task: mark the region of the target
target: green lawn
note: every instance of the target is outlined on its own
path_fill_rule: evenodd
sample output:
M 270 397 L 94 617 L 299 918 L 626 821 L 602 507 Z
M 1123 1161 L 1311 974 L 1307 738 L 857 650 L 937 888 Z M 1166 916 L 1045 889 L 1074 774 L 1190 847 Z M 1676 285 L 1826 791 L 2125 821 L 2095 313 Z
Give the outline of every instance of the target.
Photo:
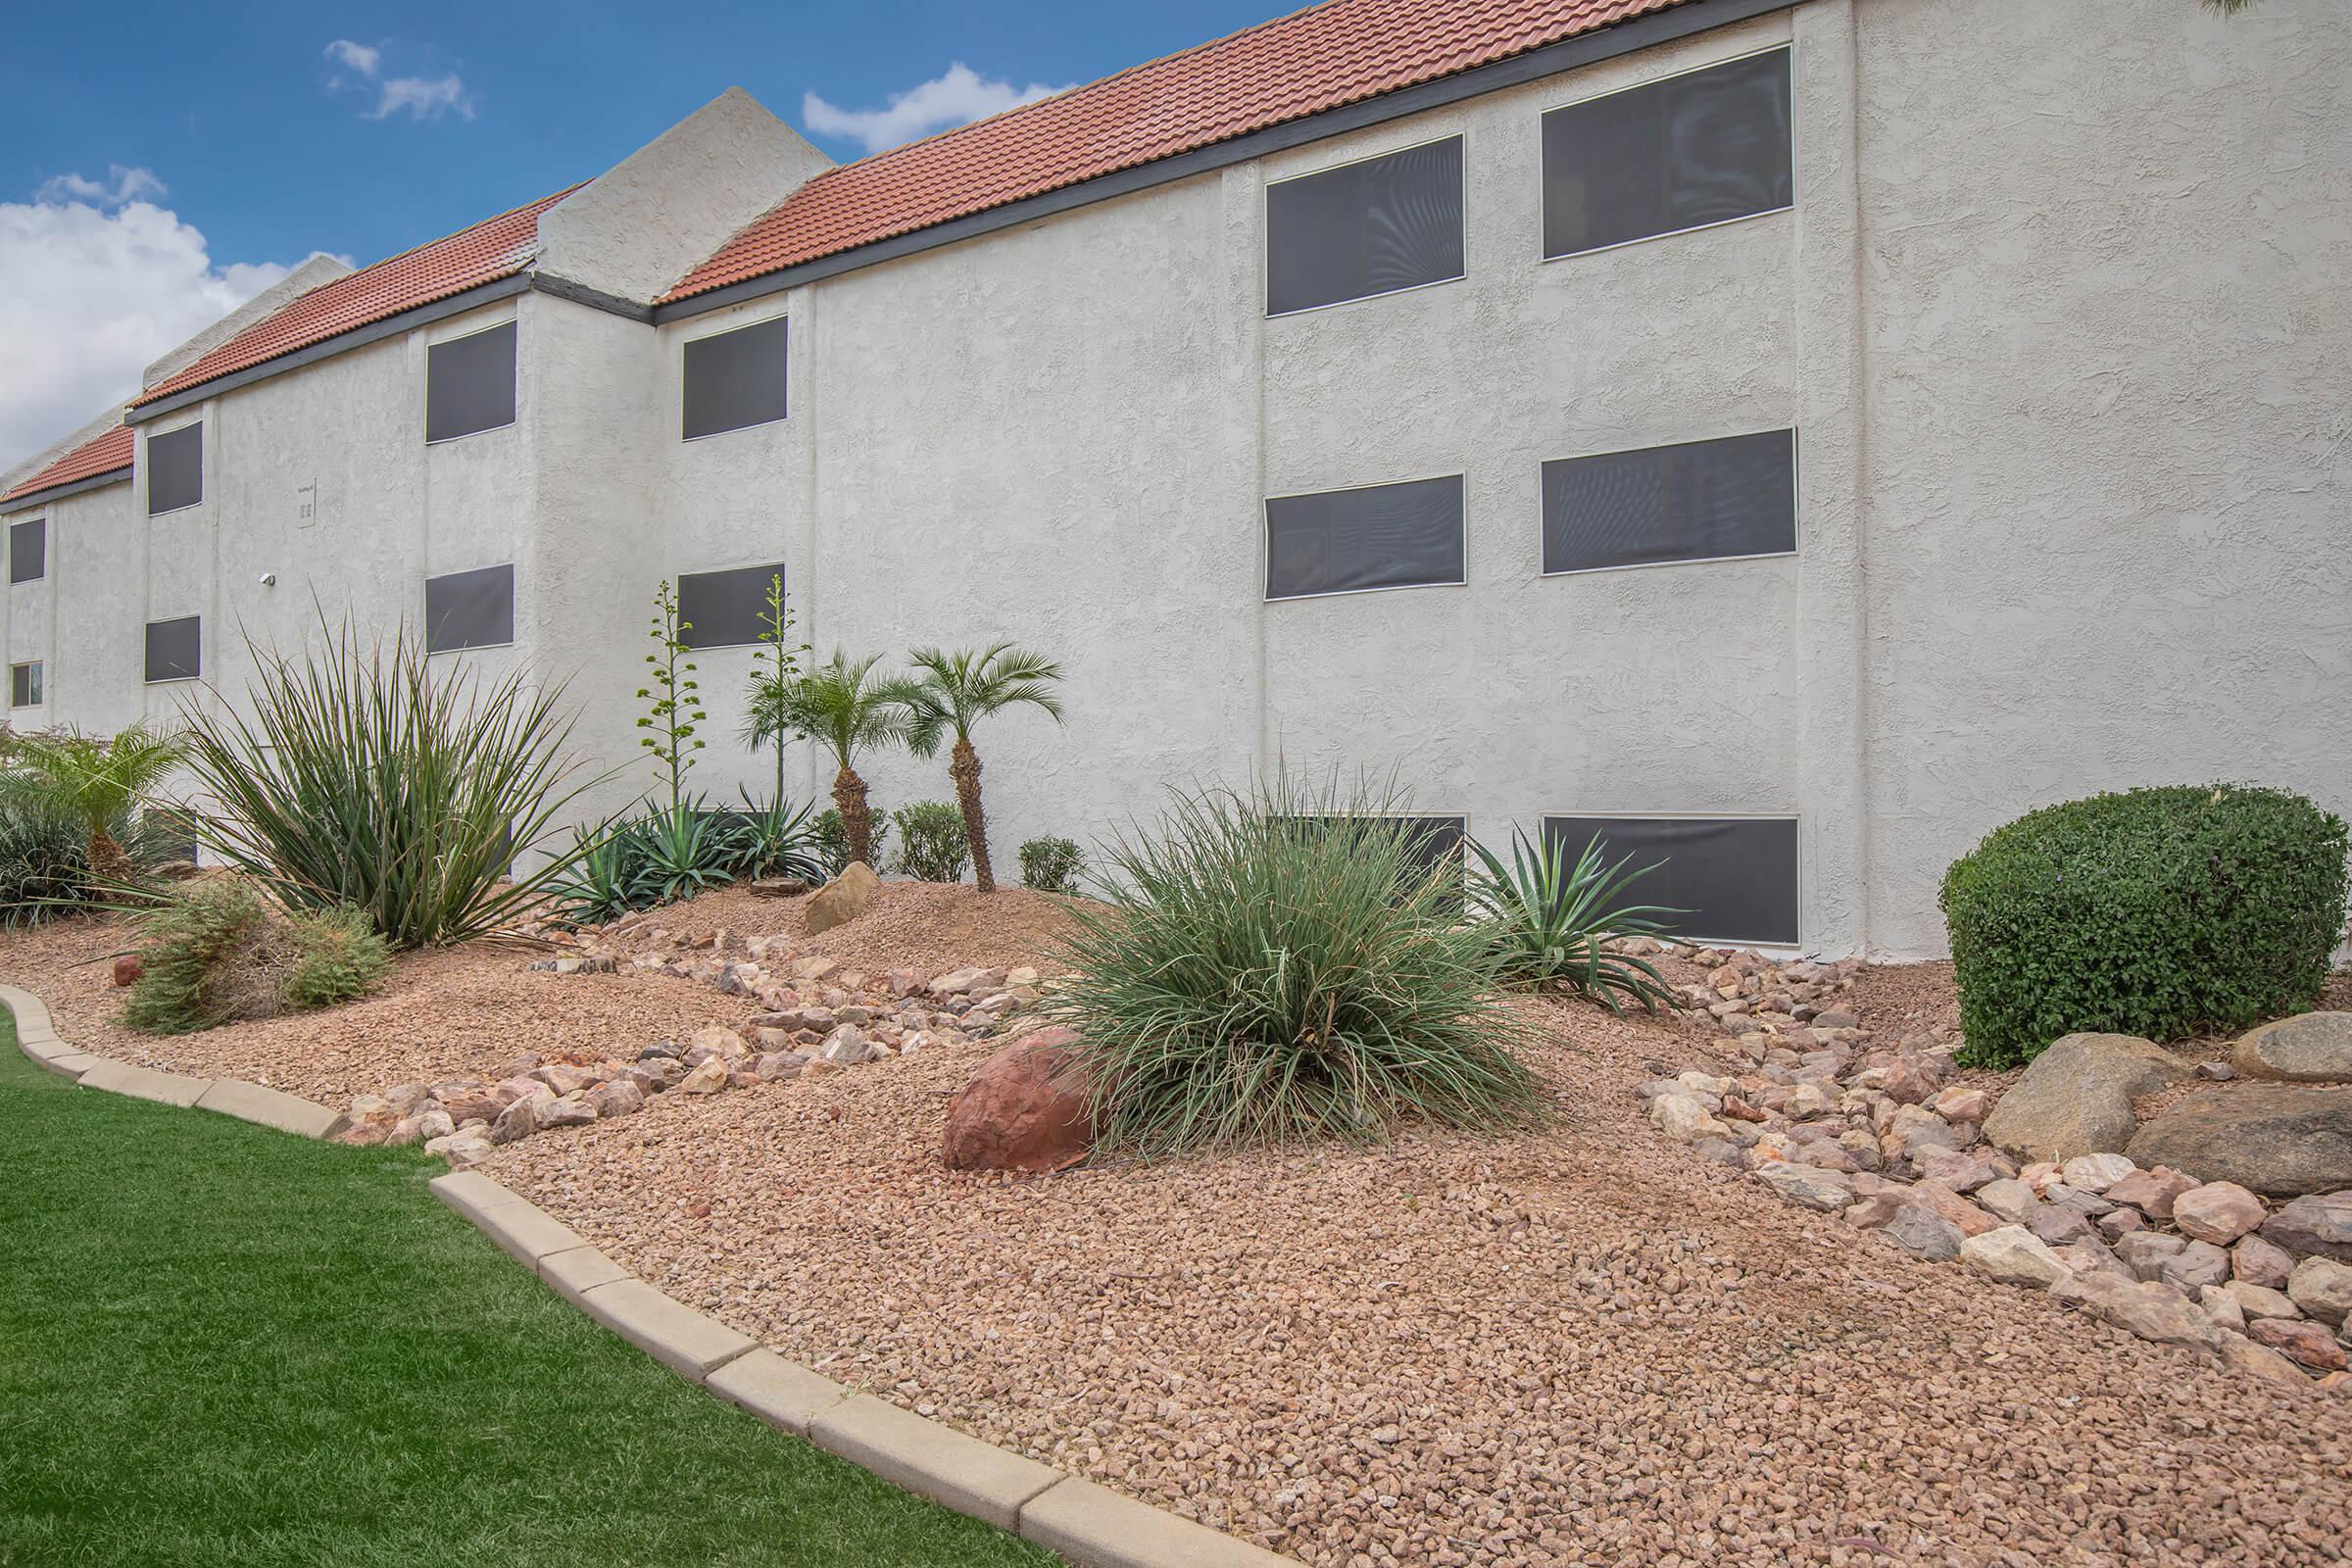
M 750 1418 L 670 1374 L 563 1302 L 425 1191 L 441 1161 L 415 1152 L 330 1148 L 217 1116 L 77 1090 L 23 1058 L 0 1012 L 0 1565 L 463 1565 L 479 1568 L 814 1564 L 1042 1564 L 1054 1559 L 988 1526 L 938 1509 Z

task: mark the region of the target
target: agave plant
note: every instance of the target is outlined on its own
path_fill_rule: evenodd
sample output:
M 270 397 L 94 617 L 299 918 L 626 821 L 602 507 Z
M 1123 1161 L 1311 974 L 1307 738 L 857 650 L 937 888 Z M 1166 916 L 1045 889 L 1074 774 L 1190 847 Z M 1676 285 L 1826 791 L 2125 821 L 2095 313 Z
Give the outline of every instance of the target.
M 570 851 L 564 858 L 564 869 L 547 884 L 547 896 L 573 924 L 603 924 L 659 902 L 659 881 L 652 868 L 639 823 L 615 817 L 592 827 L 574 826 Z
M 1622 902 L 1628 887 L 1662 863 L 1632 869 L 1630 856 L 1611 863 L 1604 861 L 1597 837 L 1571 858 L 1564 841 L 1548 838 L 1538 844 L 1515 828 L 1509 866 L 1482 844 L 1470 844 L 1477 860 L 1469 886 L 1468 910 L 1474 929 L 1483 937 L 1504 976 L 1534 986 L 1554 985 L 1597 1001 L 1616 1013 L 1621 996 L 1654 1012 L 1661 1004 L 1671 1007 L 1671 992 L 1655 968 L 1641 957 L 1609 950 L 1612 938 L 1657 935 L 1669 929 L 1665 917 L 1687 911 Z
M 740 827 L 732 870 L 742 878 L 784 877 L 815 883 L 826 879 L 816 843 L 813 803 L 795 804 L 779 793 L 763 806 L 743 791 L 744 808 L 724 814 Z

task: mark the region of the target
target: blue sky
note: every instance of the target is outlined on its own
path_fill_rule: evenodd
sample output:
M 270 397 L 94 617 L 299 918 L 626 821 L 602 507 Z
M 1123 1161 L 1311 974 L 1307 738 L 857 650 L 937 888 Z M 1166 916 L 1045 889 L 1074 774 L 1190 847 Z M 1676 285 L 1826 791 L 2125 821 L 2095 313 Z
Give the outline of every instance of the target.
M 135 388 L 136 368 L 317 250 L 368 263 L 602 171 L 729 85 L 740 85 L 805 132 L 845 162 L 916 126 L 1112 72 L 1293 9 L 1281 0 L 1190 0 L 1152 7 L 1045 0 L 819 7 L 695 0 L 682 4 L 424 4 L 366 7 L 232 3 L 134 5 L 97 12 L 53 6 L 18 8 L 0 61 L 0 361 L 34 371 L 0 396 L 0 468 Z M 112 362 L 93 368 L 87 348 L 101 338 L 114 344 Z M 860 120 L 918 92 L 895 117 Z

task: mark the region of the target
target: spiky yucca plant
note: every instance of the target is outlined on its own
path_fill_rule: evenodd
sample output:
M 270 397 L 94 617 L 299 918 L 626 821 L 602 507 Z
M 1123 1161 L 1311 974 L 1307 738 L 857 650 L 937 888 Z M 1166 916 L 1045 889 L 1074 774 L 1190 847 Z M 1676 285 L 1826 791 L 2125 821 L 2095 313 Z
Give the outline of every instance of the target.
M 1486 942 L 1459 922 L 1455 881 L 1414 861 L 1407 823 L 1366 820 L 1357 831 L 1328 832 L 1329 817 L 1372 811 L 1280 786 L 1180 793 L 1159 824 L 1112 844 L 1102 905 L 1074 905 L 1075 930 L 1058 956 L 1075 971 L 1050 1010 L 1074 1028 L 1094 1091 L 1100 1147 L 1151 1157 L 1198 1149 L 1327 1138 L 1381 1139 L 1402 1119 L 1480 1128 L 1519 1121 L 1537 1109 L 1540 1087 L 1511 1051 L 1523 1028 L 1497 992 L 1497 961 Z
M 202 841 L 291 909 L 358 908 L 394 949 L 458 942 L 512 926 L 545 903 L 547 885 L 567 868 L 561 854 L 526 875 L 507 882 L 514 859 L 549 838 L 556 820 L 596 779 L 578 780 L 579 764 L 566 752 L 572 719 L 560 710 L 561 689 L 532 686 L 520 670 L 481 685 L 463 664 L 434 671 L 421 643 L 401 626 L 391 643 L 366 641 L 348 619 L 338 629 L 324 627 L 318 654 L 292 658 L 248 643 L 253 667 L 250 721 L 225 703 L 190 705 L 187 716 L 189 773 L 217 807 L 198 821 Z

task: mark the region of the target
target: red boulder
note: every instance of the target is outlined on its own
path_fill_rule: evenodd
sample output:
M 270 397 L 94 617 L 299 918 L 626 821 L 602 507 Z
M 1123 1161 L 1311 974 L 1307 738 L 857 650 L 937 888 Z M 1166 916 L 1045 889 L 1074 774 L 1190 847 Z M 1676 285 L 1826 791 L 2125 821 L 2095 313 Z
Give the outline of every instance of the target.
M 1038 1172 L 1059 1169 L 1084 1157 L 1092 1150 L 1093 1132 L 1090 1094 L 1074 1054 L 1067 1049 L 1078 1037 L 1068 1028 L 1052 1026 L 1009 1044 L 992 1054 L 950 1103 L 943 1145 L 943 1161 L 950 1169 L 998 1169 Z
M 137 954 L 128 954 L 117 957 L 113 964 L 113 984 L 119 988 L 126 988 L 136 983 L 143 975 L 143 958 Z

